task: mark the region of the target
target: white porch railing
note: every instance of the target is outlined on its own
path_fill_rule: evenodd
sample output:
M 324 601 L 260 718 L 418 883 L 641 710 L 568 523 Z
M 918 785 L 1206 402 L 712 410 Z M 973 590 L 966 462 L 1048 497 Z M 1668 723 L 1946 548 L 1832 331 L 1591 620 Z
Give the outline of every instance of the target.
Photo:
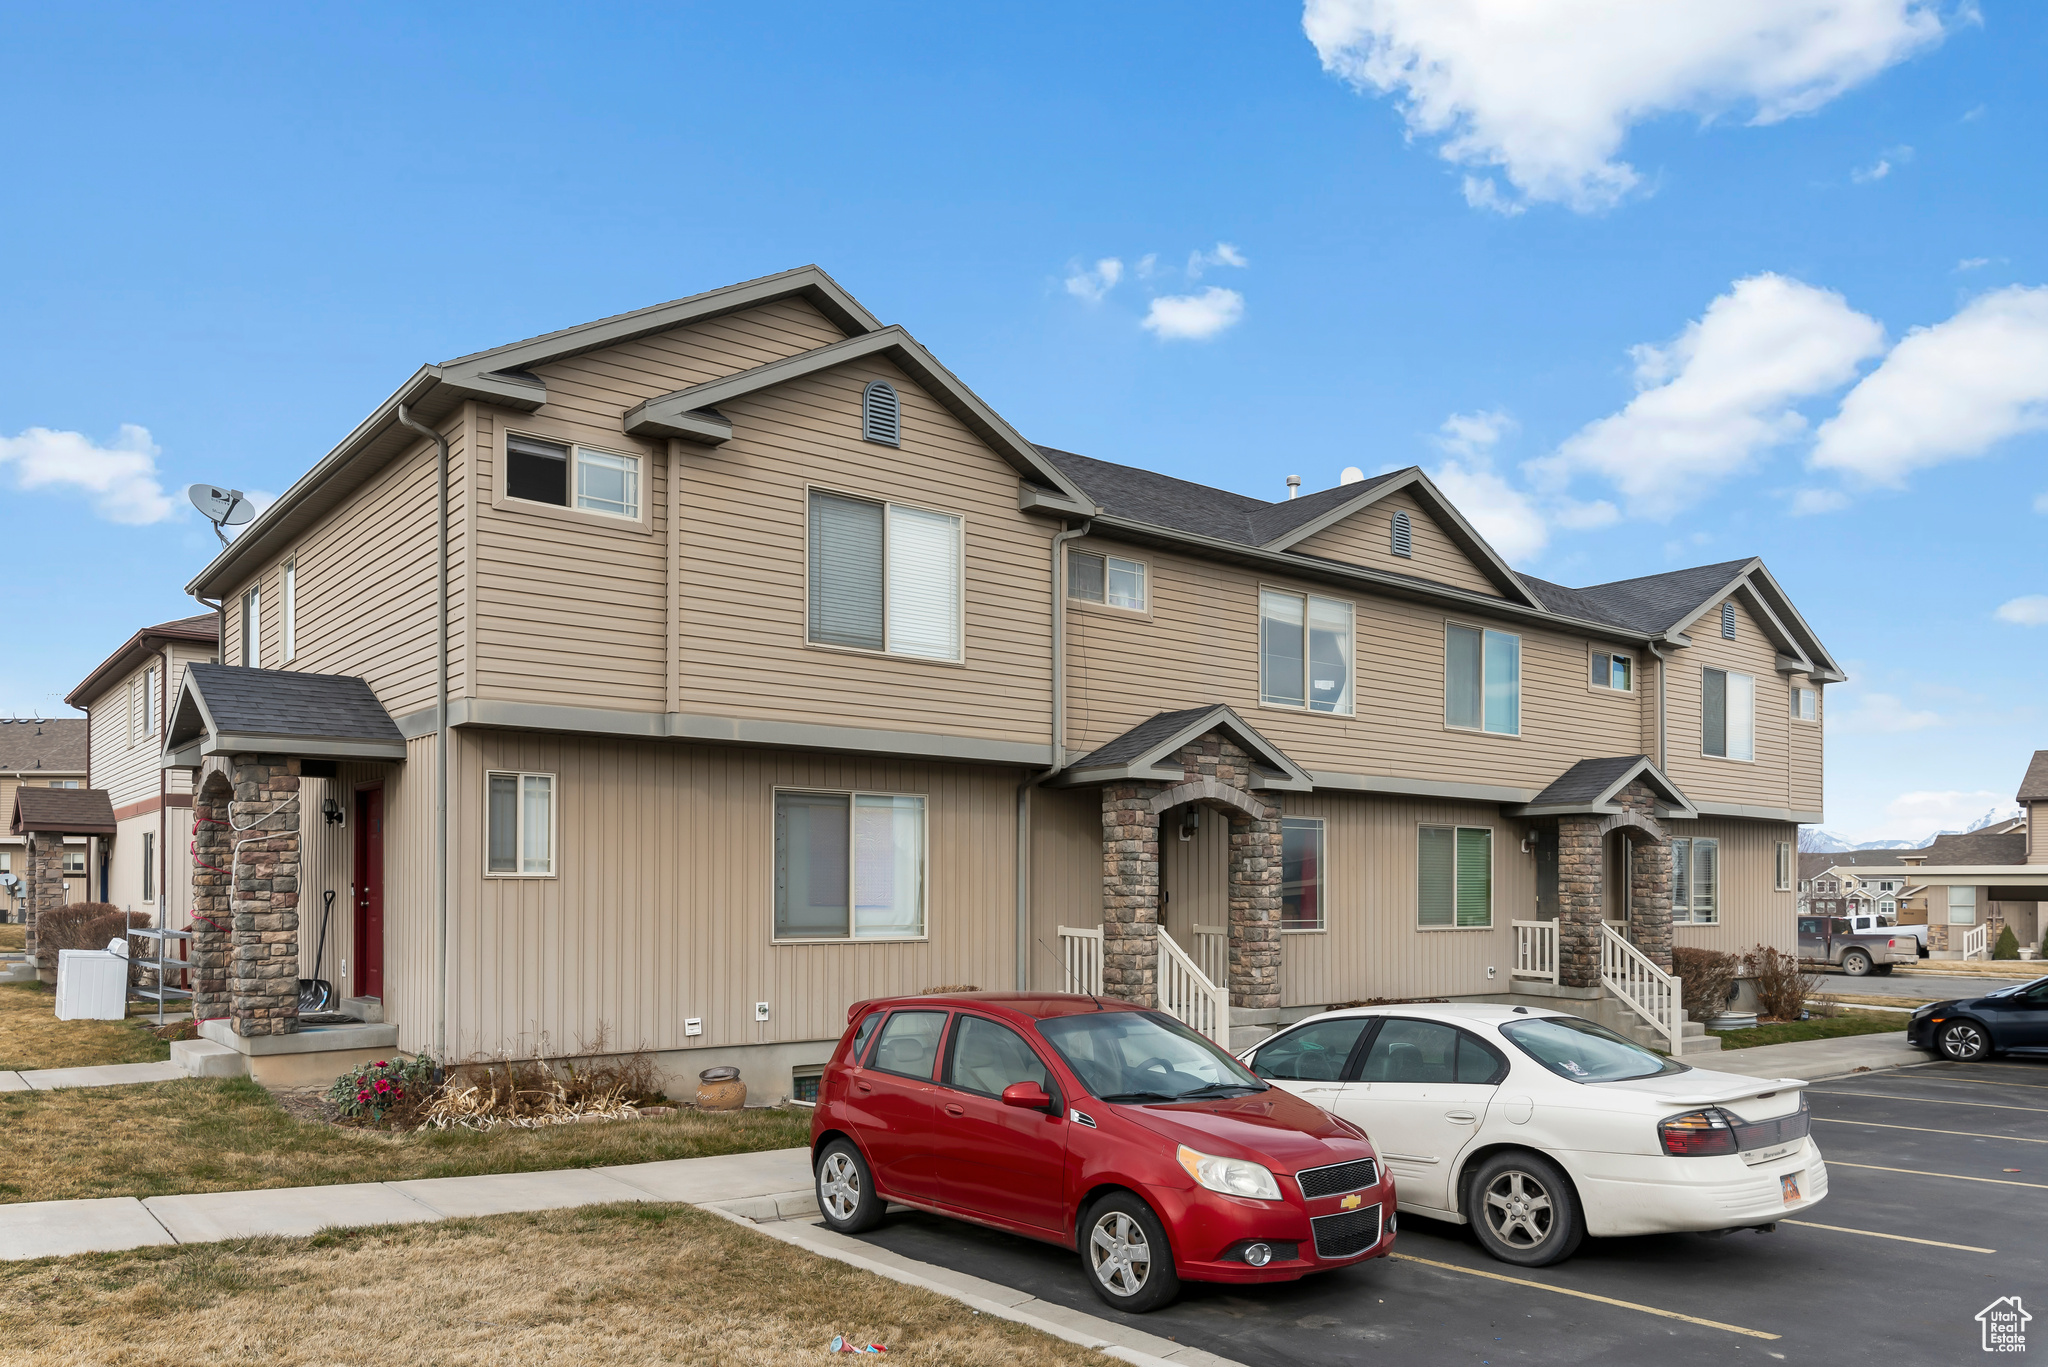
M 1209 977 L 1189 954 L 1179 946 L 1163 926 L 1156 931 L 1159 949 L 1156 980 L 1160 1007 L 1189 1027 L 1227 1049 L 1230 1024 L 1230 1005 L 1228 991 Z
M 1103 984 L 1103 929 L 1059 926 L 1064 968 L 1064 993 L 1100 995 Z
M 1554 921 L 1516 921 L 1511 922 L 1515 936 L 1515 961 L 1511 973 L 1511 978 L 1540 979 L 1554 983 L 1558 982 L 1558 923 Z
M 1193 928 L 1194 957 L 1203 974 L 1213 983 L 1227 987 L 1229 972 L 1229 945 L 1227 925 L 1208 925 L 1196 924 Z
M 1600 972 L 1603 986 L 1668 1039 L 1672 1056 L 1680 1054 L 1683 1014 L 1679 982 L 1604 922 L 1601 926 Z
M 1987 923 L 1975 926 L 1966 931 L 1962 939 L 1962 956 L 1965 960 L 1981 957 L 1989 958 L 1989 935 L 1990 927 Z

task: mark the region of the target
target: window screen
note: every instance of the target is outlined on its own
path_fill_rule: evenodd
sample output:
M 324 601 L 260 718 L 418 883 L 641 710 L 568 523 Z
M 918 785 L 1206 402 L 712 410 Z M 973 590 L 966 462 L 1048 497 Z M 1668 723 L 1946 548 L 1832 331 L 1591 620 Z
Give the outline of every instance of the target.
M 1084 601 L 1100 603 L 1105 602 L 1106 578 L 1105 556 L 1071 549 L 1068 555 L 1068 596 Z
M 925 798 L 913 795 L 787 792 L 775 795 L 775 936 L 784 939 L 911 938 L 924 934 Z
M 567 507 L 569 501 L 568 465 L 570 449 L 568 445 L 517 435 L 508 435 L 506 439 L 506 496 Z
M 1351 605 L 1341 601 L 1265 589 L 1260 596 L 1261 626 L 1261 697 L 1264 704 L 1280 706 L 1305 706 L 1311 711 L 1347 714 L 1352 713 L 1353 643 Z
M 1451 624 L 1446 626 L 1445 689 L 1445 724 L 1459 728 L 1479 729 L 1500 734 L 1519 734 L 1520 637 L 1514 634 Z
M 553 874 L 552 774 L 487 773 L 486 833 L 486 873 L 504 876 L 519 875 L 544 876 Z
M 1755 681 L 1752 676 L 1708 667 L 1702 673 L 1702 752 L 1706 755 L 1753 761 L 1755 738 Z
M 813 491 L 810 498 L 809 635 L 814 642 L 877 650 L 884 649 L 884 504 Z
M 1418 852 L 1418 924 L 1424 927 L 1478 928 L 1491 925 L 1491 877 L 1492 831 L 1487 828 L 1425 826 L 1419 829 Z

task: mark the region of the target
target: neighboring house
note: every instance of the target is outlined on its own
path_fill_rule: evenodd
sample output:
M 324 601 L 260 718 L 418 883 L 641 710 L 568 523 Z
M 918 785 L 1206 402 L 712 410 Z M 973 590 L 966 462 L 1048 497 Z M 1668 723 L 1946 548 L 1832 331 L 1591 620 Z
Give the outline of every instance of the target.
M 1575 590 L 1514 572 L 1417 468 L 1273 503 L 1029 443 L 899 327 L 884 327 L 820 270 L 806 268 L 421 368 L 187 586 L 227 606 L 223 665 L 191 665 L 170 711 L 164 764 L 195 773 L 199 860 L 235 872 L 236 924 L 296 925 L 295 935 L 226 931 L 223 876 L 200 879 L 201 1015 L 232 1018 L 206 1033 L 257 1057 L 294 1024 L 285 984 L 311 969 L 322 894 L 338 894 L 324 972 L 394 1025 L 398 1046 L 458 1056 L 574 1049 L 581 1039 L 652 1049 L 675 1074 L 737 1060 L 766 1097 L 827 1055 L 853 1001 L 944 984 L 1059 990 L 1076 981 L 1146 1001 L 1192 982 L 1159 929 L 1188 950 L 1243 1031 L 1365 996 L 1496 995 L 1533 972 L 1595 997 L 1607 937 L 1668 966 L 1671 945 L 1794 947 L 1795 826 L 1822 819 L 1820 688 L 1844 676 L 1760 560 L 1739 560 Z M 274 990 L 225 967 L 230 951 L 267 964 Z
M 1832 916 L 1872 914 L 1911 923 L 1925 918 L 1912 915 L 1908 904 L 1921 891 L 1898 872 L 1900 850 L 1889 849 L 1799 854 L 1799 913 Z M 1866 868 L 1876 868 L 1879 872 L 1866 876 Z
M 192 864 L 187 848 L 191 837 L 190 772 L 161 766 L 162 739 L 170 701 L 181 683 L 186 664 L 217 658 L 218 619 L 214 612 L 144 628 L 136 633 L 66 696 L 66 703 L 88 714 L 91 786 L 107 792 L 118 828 L 113 838 L 98 838 L 91 864 L 99 873 L 100 899 L 130 911 L 146 911 L 159 923 L 170 924 L 189 911 Z
M 48 719 L 0 718 L 0 874 L 13 878 L 13 888 L 25 890 L 28 876 L 28 846 L 26 836 L 5 831 L 6 813 L 12 812 L 14 792 L 20 787 L 84 788 L 88 783 L 87 722 L 81 718 Z M 67 901 L 91 900 L 90 851 L 88 839 L 81 837 L 65 842 L 65 897 Z M 23 918 L 24 897 L 0 891 L 0 916 L 15 922 Z

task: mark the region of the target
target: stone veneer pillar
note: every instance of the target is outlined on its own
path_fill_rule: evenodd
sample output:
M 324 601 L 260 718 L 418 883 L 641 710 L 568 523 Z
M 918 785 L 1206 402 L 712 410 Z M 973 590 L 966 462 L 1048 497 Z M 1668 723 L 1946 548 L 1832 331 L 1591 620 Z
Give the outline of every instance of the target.
M 1256 819 L 1233 817 L 1230 823 L 1229 905 L 1230 989 L 1232 1007 L 1253 1010 L 1275 1010 L 1282 1004 L 1278 979 L 1281 957 L 1280 920 L 1281 916 L 1282 842 L 1279 808 L 1269 803 L 1265 815 Z
M 56 831 L 30 831 L 28 835 L 27 897 L 24 902 L 25 926 L 25 949 L 31 962 L 35 964 L 40 983 L 53 986 L 57 979 L 56 950 L 49 951 L 46 956 L 38 954 L 38 923 L 42 914 L 55 911 L 65 905 L 64 852 L 64 834 Z
M 1160 789 L 1155 785 L 1113 782 L 1102 789 L 1104 909 L 1103 984 L 1104 994 L 1146 1006 L 1156 1006 L 1159 891 L 1159 815 L 1150 809 L 1150 800 Z
M 1631 841 L 1630 942 L 1667 972 L 1671 971 L 1673 938 L 1671 898 L 1672 858 L 1670 845 L 1654 815 L 1655 797 L 1640 778 L 1626 787 L 1616 800 L 1631 810 L 1644 825 L 1627 831 Z
M 233 789 L 224 771 L 207 772 L 193 800 L 193 855 L 190 971 L 195 1021 L 222 1019 L 230 1017 L 229 971 L 232 951 L 232 901 L 229 873 L 232 839 L 226 823 Z
M 233 757 L 232 839 L 239 842 L 235 855 L 232 910 L 233 946 L 229 977 L 230 1015 L 236 1033 L 244 1037 L 296 1033 L 298 1029 L 300 820 L 298 763 L 276 755 L 238 754 Z
M 1600 818 L 1575 814 L 1558 818 L 1558 862 L 1559 868 L 1558 965 L 1560 986 L 1597 987 L 1600 982 L 1600 929 L 1604 916 L 1604 854 Z

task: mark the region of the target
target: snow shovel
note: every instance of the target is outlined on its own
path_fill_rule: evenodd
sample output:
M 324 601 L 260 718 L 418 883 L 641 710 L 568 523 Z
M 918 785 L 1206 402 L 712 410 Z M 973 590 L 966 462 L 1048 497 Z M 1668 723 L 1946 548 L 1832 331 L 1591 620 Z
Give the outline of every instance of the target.
M 331 983 L 319 977 L 329 920 L 335 895 L 334 891 L 328 889 L 324 894 L 324 910 L 313 978 L 298 979 L 298 1008 L 301 1015 L 326 1011 L 333 998 L 334 989 Z

